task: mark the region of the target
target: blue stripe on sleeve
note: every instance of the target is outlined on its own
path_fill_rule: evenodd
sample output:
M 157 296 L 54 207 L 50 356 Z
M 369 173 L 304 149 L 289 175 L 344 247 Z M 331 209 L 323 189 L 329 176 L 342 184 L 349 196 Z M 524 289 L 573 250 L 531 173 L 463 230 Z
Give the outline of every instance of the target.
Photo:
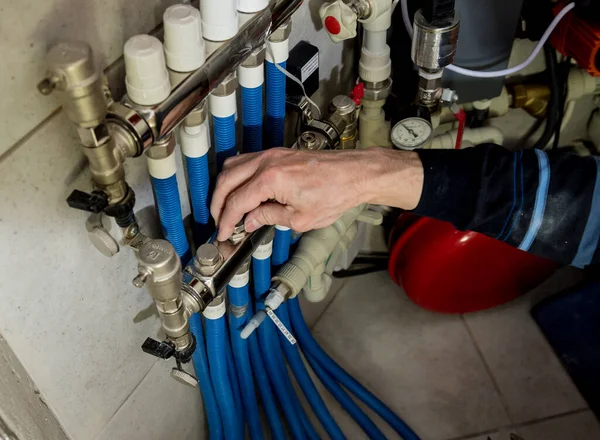
M 543 221 L 549 187 L 550 177 L 550 166 L 548 156 L 544 151 L 535 149 L 535 152 L 538 159 L 539 177 L 539 181 L 533 213 L 529 228 L 523 240 L 519 246 L 520 250 L 528 251 L 536 237 Z
M 600 239 L 600 157 L 595 157 L 597 168 L 597 173 L 593 196 L 592 203 L 585 229 L 580 242 L 577 253 L 572 262 L 572 266 L 582 268 L 590 264 L 592 260 Z

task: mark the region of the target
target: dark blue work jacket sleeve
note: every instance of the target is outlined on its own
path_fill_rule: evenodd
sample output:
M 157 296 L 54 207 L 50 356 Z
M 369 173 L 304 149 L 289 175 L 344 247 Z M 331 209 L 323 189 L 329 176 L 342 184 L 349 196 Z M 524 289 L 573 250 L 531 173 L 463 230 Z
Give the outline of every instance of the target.
M 462 150 L 420 150 L 419 154 L 424 168 L 424 187 L 420 202 L 414 213 L 450 222 L 460 229 L 480 232 L 526 251 L 577 267 L 600 263 L 599 239 L 600 235 L 600 158 L 595 156 L 583 157 L 564 151 L 525 150 L 514 152 L 496 145 L 488 144 Z

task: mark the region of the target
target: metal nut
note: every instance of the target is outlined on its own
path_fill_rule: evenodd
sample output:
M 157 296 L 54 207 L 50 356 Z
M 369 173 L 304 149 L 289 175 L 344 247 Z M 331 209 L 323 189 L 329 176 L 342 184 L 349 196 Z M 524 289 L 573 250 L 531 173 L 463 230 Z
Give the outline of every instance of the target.
M 213 244 L 208 244 L 208 243 L 200 246 L 197 251 L 193 261 L 194 267 L 201 275 L 208 276 L 212 275 L 217 269 L 222 261 L 222 257 L 217 247 Z
M 269 37 L 269 41 L 274 42 L 282 42 L 288 39 L 290 35 L 292 30 L 292 25 L 290 20 L 273 31 Z
M 82 145 L 86 147 L 98 147 L 108 142 L 110 138 L 108 128 L 105 122 L 95 127 L 91 128 L 87 128 L 79 127 L 78 132 Z
M 377 101 L 385 99 L 390 95 L 392 86 L 392 82 L 390 78 L 382 83 L 382 85 L 378 84 L 369 83 L 365 83 L 364 96 L 365 100 Z M 376 86 L 378 87 L 371 87 Z
M 229 242 L 235 245 L 236 244 L 243 240 L 243 239 L 246 235 L 246 233 L 243 220 L 236 225 L 232 234 L 229 239 Z
M 265 56 L 266 52 L 264 47 L 255 49 L 241 64 L 244 67 L 256 67 L 261 65 L 265 60 Z
M 163 159 L 168 157 L 174 153 L 175 145 L 175 136 L 170 135 L 163 139 L 153 144 L 146 152 L 149 158 L 154 159 Z
M 195 127 L 201 125 L 205 122 L 207 115 L 207 109 L 206 100 L 203 100 L 198 107 L 188 114 L 184 121 L 184 127 Z
M 212 94 L 216 96 L 228 96 L 235 92 L 238 86 L 238 81 L 235 72 L 226 77 L 213 91 Z

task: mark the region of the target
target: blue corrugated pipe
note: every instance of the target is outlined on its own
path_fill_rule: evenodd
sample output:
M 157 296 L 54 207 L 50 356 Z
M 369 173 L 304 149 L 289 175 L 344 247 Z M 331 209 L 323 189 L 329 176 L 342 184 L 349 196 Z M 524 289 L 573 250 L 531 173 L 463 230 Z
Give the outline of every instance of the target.
M 180 199 L 177 183 L 176 176 L 172 175 L 173 176 L 163 179 L 152 177 L 152 182 L 161 224 L 165 238 L 171 243 L 182 261 L 182 266 L 185 266 L 191 257 L 189 245 L 183 224 Z
M 241 329 L 245 326 L 247 319 L 247 309 L 249 301 L 249 291 L 248 280 L 242 275 L 237 275 L 242 281 L 234 287 L 231 283 L 228 287 L 228 293 L 230 306 L 229 319 L 229 323 L 231 344 L 240 386 L 244 412 L 248 423 L 250 438 L 253 440 L 262 440 L 263 436 L 259 411 L 256 399 L 256 394 L 248 350 L 248 341 L 241 338 L 240 333 Z
M 243 137 L 243 144 L 244 152 L 258 152 L 262 150 L 263 111 L 263 87 L 259 86 L 253 88 L 241 87 L 242 111 Z
M 224 310 L 221 316 L 211 314 L 213 307 L 209 306 L 204 312 L 207 349 L 210 372 L 213 384 L 218 407 L 221 414 L 224 428 L 225 440 L 243 440 L 243 432 L 240 432 L 238 416 L 228 372 L 226 348 L 229 344 L 227 343 Z
M 304 351 L 315 359 L 323 369 L 333 377 L 337 381 L 375 412 L 383 419 L 405 440 L 419 440 L 419 437 L 395 414 L 382 402 L 359 383 L 325 353 L 312 336 L 304 320 L 297 297 L 288 301 L 288 305 L 292 323 L 295 334 L 301 344 Z
M 196 339 L 196 348 L 193 354 L 193 361 L 203 398 L 205 411 L 207 416 L 210 440 L 220 440 L 224 438 L 222 423 L 214 392 L 209 370 L 205 344 L 204 333 L 202 325 L 202 319 L 200 313 L 195 313 L 190 318 L 189 323 L 191 332 Z
M 305 427 L 301 417 L 306 417 L 294 392 L 287 372 L 276 332 L 278 331 L 271 321 L 265 323 L 257 330 L 259 343 L 266 370 L 289 426 L 293 439 L 305 439 Z M 252 271 L 257 310 L 264 308 L 263 297 L 269 289 L 271 281 L 270 258 L 260 260 L 253 257 Z
M 210 234 L 208 227 L 210 216 L 208 201 L 209 187 L 209 179 L 208 154 L 198 157 L 185 157 L 188 180 L 188 185 L 192 208 L 193 217 L 198 229 L 199 236 L 196 237 L 199 243 L 204 243 L 208 238 Z
M 274 63 L 266 61 L 266 80 L 267 86 L 266 91 L 267 135 L 266 144 L 267 148 L 282 147 L 284 139 L 285 107 L 286 99 L 286 78 L 284 74 L 278 70 Z M 278 63 L 284 69 L 286 69 L 286 62 Z
M 305 367 L 297 346 L 291 345 L 284 335 L 280 333 L 280 342 L 283 347 L 286 357 L 296 379 L 314 412 L 331 439 L 336 440 L 345 439 L 345 436 L 328 410 Z M 287 308 L 287 304 L 283 302 L 277 311 L 277 315 L 286 327 L 291 331 L 291 324 Z
M 229 157 L 237 155 L 236 148 L 235 114 L 225 117 L 213 117 L 214 144 L 215 144 L 217 167 L 217 172 L 221 171 L 224 161 Z

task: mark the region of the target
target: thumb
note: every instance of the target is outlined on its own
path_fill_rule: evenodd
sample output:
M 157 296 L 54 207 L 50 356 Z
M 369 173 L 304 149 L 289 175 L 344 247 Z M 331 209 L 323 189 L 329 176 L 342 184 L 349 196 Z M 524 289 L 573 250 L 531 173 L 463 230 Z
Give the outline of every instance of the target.
M 294 209 L 290 206 L 281 204 L 276 202 L 266 202 L 261 205 L 246 215 L 245 224 L 245 230 L 248 232 L 252 232 L 264 225 L 278 225 L 290 227 L 292 217 L 294 213 Z

